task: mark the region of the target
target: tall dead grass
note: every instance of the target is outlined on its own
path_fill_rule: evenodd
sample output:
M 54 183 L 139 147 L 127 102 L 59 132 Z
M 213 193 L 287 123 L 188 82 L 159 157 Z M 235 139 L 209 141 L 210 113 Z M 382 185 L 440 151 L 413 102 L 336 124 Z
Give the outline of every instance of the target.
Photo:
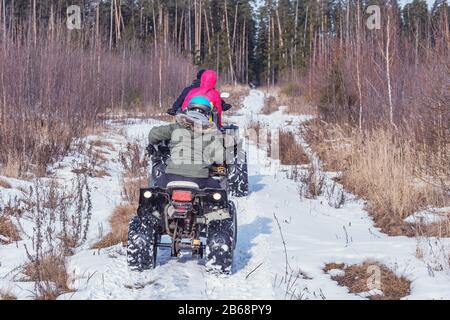
M 228 85 L 224 84 L 219 87 L 221 92 L 226 92 L 230 93 L 230 97 L 226 99 L 225 98 L 225 102 L 231 104 L 233 108 L 229 111 L 226 112 L 226 114 L 232 114 L 234 113 L 242 107 L 242 105 L 244 97 L 248 96 L 250 90 L 249 86 L 245 85 Z
M 138 143 L 129 143 L 121 153 L 119 158 L 123 169 L 122 178 L 122 198 L 125 203 L 117 206 L 114 210 L 109 220 L 111 231 L 107 234 L 92 247 L 95 249 L 106 248 L 121 243 L 126 243 L 128 236 L 128 225 L 130 220 L 136 213 L 138 207 L 139 201 L 140 188 L 148 187 L 149 181 L 149 163 L 144 151 Z
M 266 101 L 264 108 L 262 110 L 262 114 L 269 114 L 279 110 L 280 105 L 286 108 L 283 111 L 289 114 L 304 115 L 317 115 L 317 108 L 307 98 L 304 87 L 305 87 L 302 83 L 295 81 L 287 81 L 286 79 L 277 86 L 268 88 L 266 89 L 271 95 Z
M 0 244 L 8 244 L 15 241 L 19 241 L 21 239 L 18 231 L 14 224 L 12 222 L 10 217 L 6 215 L 1 211 L 0 212 Z
M 279 148 L 280 152 L 279 152 L 281 164 L 286 165 L 304 165 L 309 163 L 310 161 L 307 155 L 300 144 L 296 141 L 295 134 L 291 132 L 287 131 L 280 130 L 279 135 Z
M 422 171 L 422 165 L 432 156 L 415 147 L 412 141 L 404 137 L 398 136 L 398 132 L 385 129 L 379 129 L 366 132 L 362 134 L 357 130 L 327 124 L 320 121 L 312 121 L 306 129 L 306 138 L 324 162 L 327 169 L 342 172 L 341 182 L 346 189 L 368 200 L 368 210 L 375 219 L 376 225 L 380 227 L 386 232 L 397 235 L 402 234 L 414 235 L 414 230 L 411 226 L 404 223 L 403 219 L 416 212 L 429 206 L 442 207 L 448 206 L 450 202 L 448 191 L 448 185 L 450 181 L 449 172 L 438 175 L 431 175 Z
M 36 300 L 54 300 L 63 293 L 73 292 L 73 290 L 69 288 L 68 283 L 69 278 L 65 258 L 61 251 L 55 250 L 53 251 L 49 251 L 41 255 L 30 257 L 30 261 L 24 266 L 23 273 L 27 276 L 29 281 L 35 281 L 35 290 L 34 294 Z
M 126 149 L 120 153 L 120 161 L 123 169 L 122 178 L 122 197 L 124 201 L 133 205 L 137 206 L 139 199 L 139 189 L 142 188 L 148 187 L 149 181 L 149 160 L 142 147 L 136 142 L 127 144 Z
M 135 216 L 137 210 L 137 206 L 130 204 L 123 204 L 125 205 L 120 205 L 115 208 L 109 221 L 112 230 L 92 247 L 94 249 L 98 249 L 110 247 L 120 243 L 127 243 L 128 239 L 128 225 L 131 218 Z

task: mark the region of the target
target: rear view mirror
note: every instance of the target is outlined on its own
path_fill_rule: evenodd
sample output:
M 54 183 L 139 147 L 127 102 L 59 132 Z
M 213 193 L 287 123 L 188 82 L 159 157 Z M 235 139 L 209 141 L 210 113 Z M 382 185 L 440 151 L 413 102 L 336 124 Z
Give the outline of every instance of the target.
M 230 94 L 227 92 L 222 92 L 220 96 L 222 99 L 226 99 L 230 97 Z

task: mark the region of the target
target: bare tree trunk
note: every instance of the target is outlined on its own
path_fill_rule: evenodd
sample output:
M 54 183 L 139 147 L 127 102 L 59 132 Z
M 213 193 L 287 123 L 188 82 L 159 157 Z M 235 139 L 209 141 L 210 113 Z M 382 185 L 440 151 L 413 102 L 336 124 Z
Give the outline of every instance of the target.
M 121 40 L 121 24 L 120 7 L 120 0 L 115 0 L 115 17 L 116 35 L 116 42 Z
M 284 54 L 283 50 L 284 46 L 284 44 L 283 34 L 280 21 L 279 12 L 278 8 L 275 10 L 276 14 L 278 27 L 280 44 L 280 49 L 283 53 L 283 56 L 284 58 Z
M 113 40 L 113 13 L 114 1 L 116 0 L 111 0 L 110 15 L 110 34 L 109 45 L 109 49 L 112 50 Z
M 210 32 L 208 18 L 206 8 L 204 10 L 204 14 L 207 37 L 208 49 L 208 54 L 210 55 L 212 53 L 211 42 Z
M 272 34 L 272 43 L 271 45 L 274 50 L 275 48 L 275 20 L 273 17 L 271 20 L 272 24 L 271 28 Z M 272 77 L 271 82 L 273 87 L 275 84 L 275 63 L 272 63 L 272 68 L 271 75 Z M 274 52 L 276 52 L 275 49 Z
M 298 33 L 298 26 L 299 4 L 299 0 L 296 0 L 295 21 L 294 19 L 294 46 L 293 53 L 291 56 L 291 63 L 292 71 L 294 68 L 294 64 L 293 59 L 297 57 Z
M 197 4 L 197 0 L 194 0 L 194 12 L 195 22 L 194 20 L 195 26 L 195 40 L 194 38 L 195 44 L 195 54 L 194 52 L 195 63 L 200 63 L 201 57 L 201 45 L 202 23 L 202 4 L 201 0 L 198 0 Z
M 357 38 L 356 43 L 356 61 L 357 79 L 357 83 L 359 99 L 359 130 L 362 131 L 363 112 L 362 97 L 361 77 L 360 66 L 361 44 L 361 19 L 360 4 L 358 0 L 357 7 L 357 24 L 356 29 L 357 27 L 356 34 Z
M 305 22 L 304 28 L 303 43 L 303 48 L 307 47 L 306 46 L 307 32 L 307 31 L 309 12 L 309 7 L 308 5 L 306 9 Z
M 164 47 L 166 50 L 169 42 L 169 33 L 170 35 L 169 26 L 169 13 L 164 10 L 163 12 L 164 18 L 163 17 L 164 23 Z
M 37 44 L 37 23 L 36 6 L 36 0 L 33 0 L 33 26 L 34 42 L 34 46 L 38 45 Z
M 346 21 L 346 44 L 348 44 L 348 42 L 350 39 L 350 21 L 349 23 L 350 17 L 350 0 L 347 0 L 347 4 Z
M 225 16 L 226 26 L 227 41 L 228 47 L 228 58 L 229 58 L 231 82 L 236 83 L 235 76 L 235 74 L 233 64 L 232 54 L 231 49 L 229 23 L 228 18 L 227 7 L 228 9 L 227 0 L 225 0 L 224 3 Z
M 159 108 L 162 109 L 162 87 L 163 85 L 162 80 L 163 82 L 162 75 L 162 57 L 161 48 L 158 54 L 159 54 Z
M 191 0 L 189 0 L 189 14 L 188 29 L 189 27 L 188 34 L 189 38 L 188 42 L 189 48 L 189 52 L 193 53 L 192 52 L 192 38 L 191 40 L 192 32 L 192 19 Z
M 388 91 L 389 113 L 390 124 L 394 126 L 395 126 L 393 116 L 393 108 L 392 95 L 391 76 L 390 72 L 391 60 L 391 46 L 390 48 L 391 42 L 391 11 L 390 13 L 391 8 L 389 7 L 388 9 L 386 31 L 386 49 L 385 53 L 386 69 L 387 87 Z
M 220 35 L 221 34 L 217 33 L 217 41 L 216 58 L 216 69 L 217 73 L 219 71 L 220 63 L 220 53 L 219 55 L 220 49 Z
M 173 37 L 173 42 L 177 41 L 177 37 L 178 23 L 178 1 L 175 1 L 175 22 L 173 30 L 172 39 Z
M 98 2 L 96 8 L 96 39 L 95 41 L 97 49 L 100 43 L 100 8 L 100 2 Z
M 268 57 L 267 82 L 267 86 L 270 86 L 271 65 L 271 48 L 272 50 L 271 41 L 271 16 L 269 12 L 268 23 L 268 29 L 269 27 L 268 34 Z
M 183 28 L 185 16 L 185 9 L 183 9 L 180 21 L 180 27 L 178 35 L 178 42 L 177 49 L 178 47 L 178 52 L 181 52 L 181 39 L 183 32 Z
M 7 38 L 6 37 L 7 30 L 6 23 L 6 5 L 5 0 L 2 0 L 1 4 L 0 2 L 0 19 L 1 23 L 0 24 L 2 27 L 2 31 L 3 39 Z M 14 6 L 14 2 L 13 1 L 12 6 Z
M 152 5 L 152 13 L 153 25 L 154 43 L 155 49 L 156 51 L 158 47 L 158 43 L 157 38 L 158 37 L 157 33 L 158 29 L 156 23 L 155 5 L 155 0 L 153 0 Z
M 52 41 L 54 38 L 55 20 L 54 17 L 54 9 L 53 4 L 51 4 L 50 9 L 49 26 L 50 34 Z
M 139 21 L 140 31 L 140 36 L 142 37 L 144 35 L 143 28 L 143 15 L 144 7 L 143 0 L 141 0 L 140 3 Z
M 236 2 L 235 10 L 234 23 L 233 29 L 232 46 L 232 50 L 234 54 L 236 39 L 236 33 L 237 25 L 238 11 L 239 1 Z
M 199 0 L 194 0 L 194 55 L 193 53 L 194 59 L 194 63 L 197 63 L 198 48 L 199 44 L 198 33 L 198 8 L 197 1 Z
M 245 77 L 245 75 L 247 71 L 245 67 L 245 62 L 246 52 L 245 54 L 246 46 L 246 19 L 244 19 L 243 27 L 242 44 L 242 52 L 240 56 L 242 57 L 241 66 L 242 73 L 241 76 L 241 82 Z

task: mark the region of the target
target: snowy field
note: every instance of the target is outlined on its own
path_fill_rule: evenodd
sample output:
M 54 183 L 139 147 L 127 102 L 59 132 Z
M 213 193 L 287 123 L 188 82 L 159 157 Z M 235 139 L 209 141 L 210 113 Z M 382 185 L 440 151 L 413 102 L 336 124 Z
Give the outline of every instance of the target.
M 411 281 L 411 295 L 404 299 L 450 299 L 450 273 L 448 263 L 450 239 L 392 237 L 380 232 L 365 211 L 363 202 L 345 191 L 332 180 L 336 173 L 324 173 L 328 194 L 314 199 L 305 199 L 299 196 L 299 183 L 287 178 L 294 168 L 279 165 L 253 144 L 249 144 L 249 167 L 250 193 L 249 197 L 235 199 L 238 215 L 238 237 L 232 276 L 221 277 L 206 274 L 203 260 L 194 259 L 187 253 L 177 259 L 171 258 L 169 251 L 160 249 L 156 269 L 142 273 L 129 272 L 126 261 L 126 249 L 120 245 L 95 251 L 89 248 L 109 231 L 108 220 L 115 206 L 121 203 L 121 167 L 117 160 L 119 153 L 129 140 L 139 139 L 145 145 L 148 131 L 160 122 L 153 120 L 124 123 L 111 125 L 118 133 L 107 136 L 115 150 L 110 150 L 105 168 L 110 176 L 90 179 L 92 193 L 93 213 L 87 242 L 77 249 L 74 255 L 67 258 L 72 293 L 61 295 L 60 299 L 366 299 L 364 295 L 350 294 L 347 288 L 339 286 L 323 269 L 324 265 L 332 262 L 353 264 L 371 260 L 383 263 L 400 276 L 404 276 Z M 32 299 L 33 283 L 25 281 L 20 267 L 27 259 L 24 245 L 31 248 L 32 220 L 26 215 L 14 223 L 21 225 L 23 240 L 7 245 L 0 245 L 0 289 L 8 290 L 21 299 Z M 252 90 L 238 113 L 226 120 L 244 127 L 253 121 L 260 121 L 272 128 L 294 130 L 309 117 L 284 114 L 282 109 L 270 115 L 259 115 L 265 96 L 262 91 Z M 56 165 L 54 171 L 63 184 L 71 179 L 71 164 L 74 160 L 72 155 Z M 300 136 L 299 141 L 305 148 L 314 165 L 320 170 L 321 164 Z M 1 197 L 21 196 L 18 190 L 0 188 Z M 5 178 L 15 187 L 32 183 Z M 339 209 L 332 198 L 345 197 L 345 202 Z M 424 254 L 422 260 L 415 257 L 418 246 Z

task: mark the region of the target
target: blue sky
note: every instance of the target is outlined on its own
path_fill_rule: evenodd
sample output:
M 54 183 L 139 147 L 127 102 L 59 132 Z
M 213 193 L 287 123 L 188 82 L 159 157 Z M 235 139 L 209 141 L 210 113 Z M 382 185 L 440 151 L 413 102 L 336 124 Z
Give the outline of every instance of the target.
M 400 0 L 400 2 L 399 0 L 400 4 L 404 5 L 408 3 L 412 2 L 412 0 Z M 431 8 L 431 7 L 434 2 L 434 0 L 427 0 L 427 2 L 430 8 Z
M 404 5 L 413 1 L 414 0 L 399 0 L 399 3 L 402 5 Z M 427 0 L 427 2 L 430 8 L 431 8 L 431 7 L 434 2 L 434 0 Z M 263 0 L 257 0 L 257 5 L 259 5 L 262 1 Z

